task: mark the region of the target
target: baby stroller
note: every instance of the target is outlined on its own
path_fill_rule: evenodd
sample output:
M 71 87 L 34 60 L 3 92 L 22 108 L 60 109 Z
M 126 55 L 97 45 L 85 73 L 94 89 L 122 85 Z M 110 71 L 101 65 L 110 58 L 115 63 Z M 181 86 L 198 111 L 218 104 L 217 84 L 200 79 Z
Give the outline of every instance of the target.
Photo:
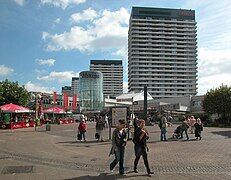
M 179 125 L 174 131 L 173 135 L 172 136 L 173 139 L 177 139 L 181 137 L 181 125 Z

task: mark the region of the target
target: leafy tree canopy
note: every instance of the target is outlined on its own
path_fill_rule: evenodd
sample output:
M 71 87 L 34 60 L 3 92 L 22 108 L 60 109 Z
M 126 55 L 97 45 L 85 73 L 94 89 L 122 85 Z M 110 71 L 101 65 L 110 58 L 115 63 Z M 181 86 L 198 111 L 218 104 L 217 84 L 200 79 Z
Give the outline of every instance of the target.
M 214 89 L 211 90 L 207 92 L 204 98 L 203 103 L 202 105 L 205 112 L 209 114 L 213 114 L 218 113 L 216 114 L 221 115 L 222 118 L 226 118 L 226 117 L 231 115 L 231 87 L 225 86 L 221 86 L 221 87 Z
M 25 106 L 27 104 L 29 96 L 29 92 L 26 90 L 24 86 L 20 86 L 17 81 L 15 82 L 10 82 L 10 81 L 6 79 L 5 81 L 0 81 L 0 105 L 2 105 L 12 103 L 19 105 Z

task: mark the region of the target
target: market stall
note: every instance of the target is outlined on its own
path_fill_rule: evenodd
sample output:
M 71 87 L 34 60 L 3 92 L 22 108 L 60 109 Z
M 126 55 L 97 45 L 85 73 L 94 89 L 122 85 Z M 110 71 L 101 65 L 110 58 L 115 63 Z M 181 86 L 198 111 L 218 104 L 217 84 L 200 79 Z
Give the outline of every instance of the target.
M 32 114 L 34 114 L 34 111 L 28 108 L 11 103 L 9 104 L 7 104 L 0 106 L 0 112 L 1 110 L 0 117 L 0 128 L 6 128 L 10 129 L 21 128 L 33 127 L 35 125 L 35 121 L 33 117 L 32 118 Z M 42 125 L 41 123 L 37 125 Z
M 54 123 L 63 124 L 74 123 L 73 117 L 72 119 L 71 116 L 72 113 L 68 111 L 67 111 L 64 109 L 56 107 L 53 107 L 45 110 L 43 110 L 43 111 L 45 119 L 44 118 L 46 124 L 47 123 Z

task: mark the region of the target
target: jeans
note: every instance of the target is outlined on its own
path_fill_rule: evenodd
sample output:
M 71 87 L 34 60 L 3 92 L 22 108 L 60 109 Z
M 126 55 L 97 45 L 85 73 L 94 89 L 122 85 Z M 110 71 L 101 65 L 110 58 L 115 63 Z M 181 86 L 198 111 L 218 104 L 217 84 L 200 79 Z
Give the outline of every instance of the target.
M 166 133 L 167 133 L 166 127 L 162 127 L 161 130 L 160 140 L 163 141 L 163 140 L 166 141 L 167 139 Z
M 86 140 L 85 136 L 85 132 L 80 132 L 81 140 L 83 139 L 85 141 Z
M 115 152 L 115 158 L 110 164 L 110 170 L 113 170 L 114 168 L 117 164 L 119 161 L 119 172 L 120 174 L 124 174 L 124 169 L 123 165 L 124 159 L 124 155 L 125 147 L 122 147 L 118 148 L 118 146 Z

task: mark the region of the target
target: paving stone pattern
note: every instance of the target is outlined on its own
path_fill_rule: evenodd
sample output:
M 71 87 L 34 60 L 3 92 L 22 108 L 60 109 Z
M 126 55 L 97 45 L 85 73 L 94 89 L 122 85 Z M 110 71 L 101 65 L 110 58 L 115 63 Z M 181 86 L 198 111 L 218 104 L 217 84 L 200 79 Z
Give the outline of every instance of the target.
M 109 165 L 114 157 L 108 155 L 111 146 L 111 142 L 108 138 L 108 128 L 104 133 L 105 142 L 98 142 L 94 139 L 95 127 L 95 123 L 87 123 L 87 143 L 76 141 L 76 129 L 78 124 L 52 125 L 51 131 L 46 131 L 45 126 L 37 128 L 35 133 L 33 128 L 10 130 L 0 130 L 0 179 L 80 179 L 148 179 L 142 157 L 138 165 L 138 174 L 132 172 L 134 157 L 134 149 L 132 141 L 128 141 L 126 148 L 125 159 L 125 166 L 126 174 L 123 176 L 118 175 L 118 167 L 115 168 L 113 173 L 109 171 Z M 158 179 L 231 179 L 231 128 L 204 128 L 203 137 L 201 141 L 195 140 L 194 134 L 189 134 L 190 140 L 183 139 L 179 140 L 169 138 L 166 142 L 159 141 L 160 131 L 157 125 L 147 127 L 150 133 L 150 137 L 148 144 L 150 150 L 148 154 L 149 162 L 154 174 L 151 178 Z M 168 128 L 168 136 L 171 137 L 177 125 Z

